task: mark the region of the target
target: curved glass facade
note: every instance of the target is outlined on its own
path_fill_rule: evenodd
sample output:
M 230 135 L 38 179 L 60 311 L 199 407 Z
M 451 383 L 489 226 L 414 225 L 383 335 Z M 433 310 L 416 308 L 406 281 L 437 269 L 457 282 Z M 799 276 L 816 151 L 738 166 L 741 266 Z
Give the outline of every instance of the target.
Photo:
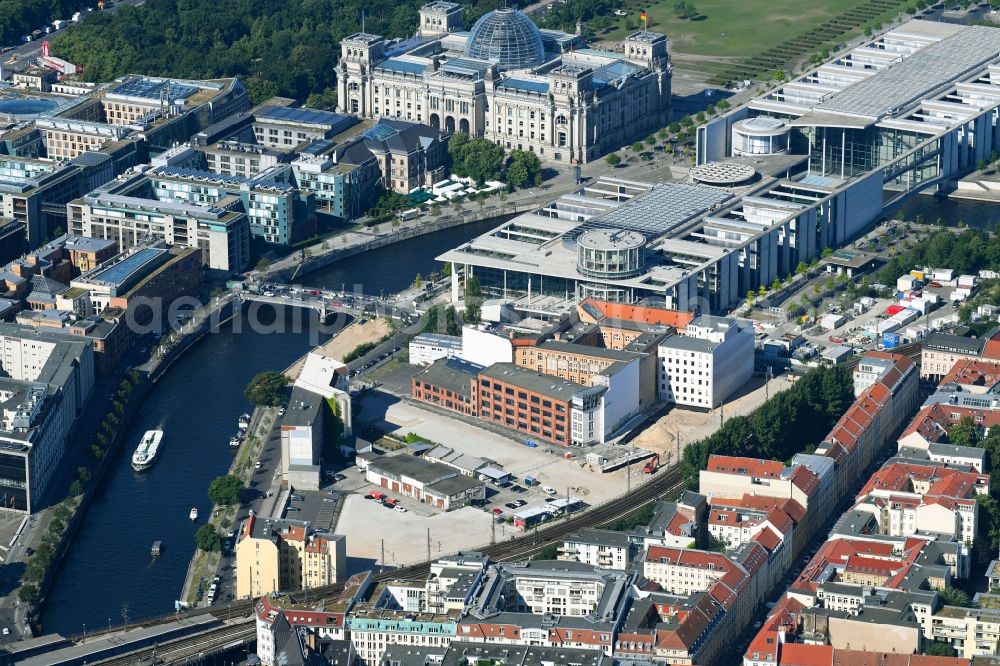
M 498 9 L 485 14 L 472 27 L 465 49 L 465 55 L 473 58 L 496 61 L 502 69 L 518 69 L 534 67 L 544 62 L 544 50 L 541 35 L 538 29 L 528 16 L 516 10 L 510 9 Z

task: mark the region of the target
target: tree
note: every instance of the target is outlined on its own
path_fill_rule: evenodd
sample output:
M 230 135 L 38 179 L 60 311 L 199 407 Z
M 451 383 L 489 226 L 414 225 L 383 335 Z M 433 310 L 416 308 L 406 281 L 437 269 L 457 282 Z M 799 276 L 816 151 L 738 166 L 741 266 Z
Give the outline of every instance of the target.
M 456 175 L 474 179 L 480 187 L 487 180 L 496 180 L 500 178 L 504 160 L 504 151 L 501 146 L 486 139 L 475 138 L 463 133 L 456 133 L 449 139 L 448 152 L 452 162 L 452 169 Z
M 693 4 L 684 0 L 679 0 L 673 4 L 673 13 L 679 18 L 685 20 L 692 20 L 698 17 L 699 13 Z
M 278 406 L 285 400 L 285 388 L 288 383 L 288 378 L 282 373 L 272 370 L 257 373 L 251 380 L 244 391 L 244 395 L 247 400 L 255 405 Z
M 230 506 L 237 504 L 239 502 L 240 492 L 242 488 L 242 482 L 239 477 L 229 474 L 217 477 L 209 484 L 208 495 L 209 499 L 215 504 Z
M 765 285 L 760 285 L 758 289 L 758 294 L 760 297 L 764 297 L 767 293 L 767 289 Z
M 928 644 L 925 650 L 925 654 L 929 656 L 956 657 L 957 653 L 953 646 L 946 642 L 934 640 Z
M 969 447 L 978 445 L 980 441 L 980 435 L 979 430 L 970 416 L 965 416 L 957 423 L 949 429 L 948 436 L 951 443 L 958 446 L 965 446 Z
M 643 152 L 644 148 L 644 144 L 641 142 L 636 142 L 631 146 L 631 150 L 637 155 Z
M 782 287 L 782 283 L 780 279 L 776 277 L 772 283 L 770 287 L 771 291 L 775 292 L 779 291 Z
M 331 87 L 317 93 L 311 93 L 304 104 L 308 108 L 324 110 L 332 110 L 336 108 L 337 104 L 337 92 L 335 88 Z
M 83 494 L 83 486 L 79 480 L 74 480 L 70 485 L 69 489 L 69 493 L 74 496 L 78 496 Z
M 195 540 L 198 549 L 207 552 L 216 552 L 220 550 L 221 543 L 218 533 L 211 524 L 207 523 L 200 526 L 195 534 Z
M 481 308 L 482 298 L 480 282 L 475 276 L 469 276 L 465 282 L 465 291 L 464 298 L 466 307 L 463 316 L 464 321 L 471 324 L 476 324 L 480 322 L 481 318 Z
M 77 477 L 82 484 L 88 483 L 91 479 L 91 473 L 86 467 L 80 466 L 77 471 Z
M 616 153 L 610 153 L 606 156 L 605 160 L 607 164 L 613 167 L 617 167 L 621 162 L 620 156 Z
M 971 607 L 972 603 L 968 594 L 964 591 L 958 588 L 952 587 L 948 587 L 943 590 L 939 590 L 940 599 L 944 605 L 965 607 Z
M 413 281 L 413 286 L 419 289 L 423 286 L 423 276 L 418 272 Z
M 796 268 L 796 274 L 801 275 L 805 275 L 809 269 L 808 265 L 805 261 L 800 261 Z
M 675 121 L 670 123 L 667 128 L 670 133 L 677 134 L 681 129 L 680 123 Z
M 657 142 L 656 143 L 656 139 L 654 136 L 650 135 L 645 140 L 646 145 L 651 148 L 655 146 Z
M 461 331 L 458 326 L 457 321 L 457 314 L 454 306 L 448 306 L 444 312 L 445 334 L 452 336 L 457 336 L 461 334 Z
M 18 598 L 23 602 L 27 604 L 34 604 L 38 599 L 39 591 L 36 585 L 28 583 L 29 584 L 23 584 L 18 591 Z

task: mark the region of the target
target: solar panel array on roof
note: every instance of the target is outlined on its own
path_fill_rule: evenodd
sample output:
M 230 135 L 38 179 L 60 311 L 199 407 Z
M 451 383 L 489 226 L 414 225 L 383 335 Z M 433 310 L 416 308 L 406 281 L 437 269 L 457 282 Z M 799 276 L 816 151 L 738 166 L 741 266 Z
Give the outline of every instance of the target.
M 111 94 L 155 100 L 160 100 L 161 96 L 167 100 L 185 99 L 198 91 L 198 87 L 179 83 L 169 80 L 162 80 L 143 78 L 127 80 L 110 90 Z
M 574 229 L 566 237 L 574 239 L 590 229 L 626 229 L 640 232 L 651 240 L 663 236 L 682 224 L 726 201 L 733 196 L 729 193 L 718 189 L 675 183 L 663 183 L 655 186 L 648 192 L 590 219 Z
M 417 74 L 423 74 L 427 66 L 422 63 L 409 61 L 396 58 L 389 58 L 379 63 L 377 67 L 404 73 Z
M 368 138 L 378 141 L 382 141 L 398 133 L 398 130 L 390 126 L 379 124 L 373 126 L 364 132 L 363 135 Z
M 874 118 L 895 112 L 930 95 L 933 91 L 989 61 L 995 60 L 1000 52 L 1000 31 L 984 26 L 971 26 L 921 49 L 912 55 L 833 95 L 816 107 L 817 111 L 842 113 Z
M 168 251 L 161 248 L 143 248 L 108 268 L 92 276 L 92 279 L 113 284 L 120 287 L 125 280 L 137 270 L 149 262 L 157 259 Z
M 623 78 L 638 72 L 641 68 L 633 64 L 626 61 L 617 61 L 601 67 L 594 71 L 593 76 L 593 80 L 594 84 L 599 86 L 606 85 L 612 81 Z
M 315 141 L 298 152 L 305 154 L 312 155 L 318 155 L 329 149 L 335 144 L 332 140 L 323 140 Z
M 347 123 L 352 124 L 357 122 L 355 118 L 342 114 L 333 112 L 311 109 L 278 106 L 265 109 L 257 114 L 258 118 L 278 120 L 297 123 L 336 126 Z
M 548 82 L 531 80 L 509 78 L 503 81 L 500 85 L 507 88 L 532 92 L 544 93 L 548 92 L 549 86 Z
M 454 58 L 442 64 L 439 69 L 443 72 L 463 76 L 481 76 L 485 73 L 488 63 L 472 59 L 464 58 Z

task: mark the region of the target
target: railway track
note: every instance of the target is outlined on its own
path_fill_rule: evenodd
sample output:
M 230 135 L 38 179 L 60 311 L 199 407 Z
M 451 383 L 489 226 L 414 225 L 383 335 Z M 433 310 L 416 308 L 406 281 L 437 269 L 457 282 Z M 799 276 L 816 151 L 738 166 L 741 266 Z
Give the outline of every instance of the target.
M 604 525 L 636 515 L 647 505 L 661 498 L 674 496 L 683 490 L 685 483 L 678 467 L 674 466 L 659 473 L 652 479 L 629 492 L 596 507 L 521 537 L 480 547 L 475 549 L 497 560 L 522 560 L 538 553 L 583 528 Z M 156 664 L 182 663 L 194 653 L 217 650 L 228 643 L 255 639 L 255 625 L 250 621 L 249 626 L 228 624 L 211 628 L 196 635 L 171 641 L 155 649 Z M 241 600 L 219 607 L 192 612 L 186 615 L 211 614 L 220 620 L 235 621 L 251 616 L 254 600 Z M 377 582 L 391 580 L 424 578 L 429 572 L 429 561 L 377 573 L 373 578 Z M 136 666 L 153 663 L 154 647 L 138 649 L 131 653 L 97 662 L 103 666 Z M 310 597 L 318 603 L 338 596 L 345 589 L 342 583 L 310 589 Z M 176 616 L 171 615 L 144 622 L 136 626 L 149 626 L 176 620 Z
M 625 494 L 587 511 L 571 516 L 564 520 L 517 538 L 472 549 L 481 552 L 498 561 L 515 561 L 527 558 L 540 552 L 552 544 L 560 542 L 567 536 L 584 528 L 604 525 L 633 516 L 650 503 L 662 498 L 671 498 L 683 491 L 684 483 L 679 466 L 675 465 L 658 473 L 654 478 Z M 253 612 L 254 600 L 238 600 L 223 606 L 188 612 L 188 616 L 206 614 L 229 621 L 249 616 Z M 157 659 L 164 659 L 169 653 L 163 650 L 169 646 L 184 643 L 215 646 L 225 643 L 225 639 L 233 625 L 224 625 L 191 637 L 167 644 L 158 650 Z M 377 573 L 373 577 L 375 582 L 424 578 L 429 572 L 430 562 L 423 562 Z M 152 663 L 141 658 L 151 656 L 152 648 L 97 663 L 109 666 Z M 317 602 L 329 600 L 338 596 L 344 589 L 342 582 L 333 585 L 310 589 L 310 594 Z M 900 346 L 890 351 L 918 361 L 922 344 L 917 342 Z M 148 626 L 173 621 L 177 618 L 171 615 L 139 623 L 133 626 Z M 859 361 L 855 358 L 844 365 L 852 371 Z M 178 663 L 175 659 L 156 663 Z M 254 630 L 252 624 L 248 630 L 252 637 Z
M 119 656 L 113 657 L 93 663 L 105 666 L 141 666 L 157 664 L 170 664 L 185 663 L 193 659 L 198 660 L 204 655 L 232 646 L 251 642 L 256 639 L 256 627 L 254 621 L 246 621 L 238 624 L 229 624 L 213 628 L 209 631 L 166 642 L 161 645 L 147 647 Z

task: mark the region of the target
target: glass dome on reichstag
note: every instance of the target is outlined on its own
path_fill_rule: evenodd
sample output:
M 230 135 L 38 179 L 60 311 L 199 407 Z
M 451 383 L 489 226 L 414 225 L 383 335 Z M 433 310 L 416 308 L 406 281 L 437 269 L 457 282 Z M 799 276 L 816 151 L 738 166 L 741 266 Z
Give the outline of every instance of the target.
M 538 29 L 528 16 L 521 12 L 513 9 L 504 8 L 492 11 L 481 17 L 472 27 L 465 49 L 465 55 L 477 59 L 496 61 L 502 69 L 520 69 L 533 67 L 544 63 L 544 49 L 541 35 Z

